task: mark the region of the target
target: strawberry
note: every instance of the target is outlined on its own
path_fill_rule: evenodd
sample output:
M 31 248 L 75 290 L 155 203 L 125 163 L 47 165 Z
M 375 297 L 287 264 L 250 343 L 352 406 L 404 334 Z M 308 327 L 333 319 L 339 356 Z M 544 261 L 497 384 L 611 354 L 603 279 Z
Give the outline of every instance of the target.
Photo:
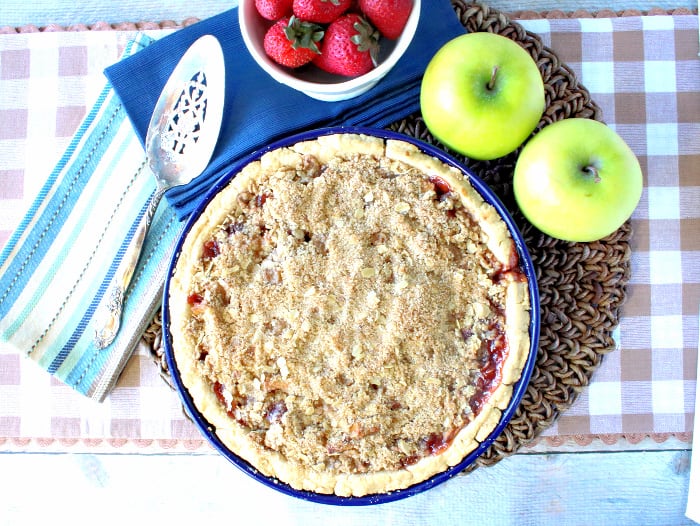
M 345 13 L 352 4 L 354 0 L 293 0 L 293 11 L 295 16 L 307 21 L 324 24 L 332 22 Z
M 271 20 L 276 21 L 284 17 L 292 15 L 292 6 L 293 0 L 255 0 L 255 5 L 258 12 L 262 17 Z
M 405 26 L 413 7 L 413 0 L 359 0 L 360 9 L 381 34 L 383 36 L 391 40 L 396 39 L 400 36 Z
M 342 16 L 331 23 L 326 30 L 324 39 L 321 45 L 321 54 L 314 59 L 314 64 L 325 71 L 344 76 L 357 76 L 368 72 L 376 66 L 376 55 L 378 51 L 378 33 L 364 18 L 357 14 L 351 13 Z
M 279 64 L 292 68 L 297 68 L 312 61 L 319 53 L 318 43 L 323 37 L 323 31 L 320 26 L 300 20 L 293 16 L 283 18 L 270 27 L 264 37 L 264 48 L 267 55 Z

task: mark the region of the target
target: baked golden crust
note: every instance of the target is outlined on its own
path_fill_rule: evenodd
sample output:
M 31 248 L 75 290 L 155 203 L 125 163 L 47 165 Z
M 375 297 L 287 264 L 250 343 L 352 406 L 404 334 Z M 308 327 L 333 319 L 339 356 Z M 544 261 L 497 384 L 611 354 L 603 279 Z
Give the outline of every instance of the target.
M 173 350 L 179 373 L 195 404 L 226 446 L 261 471 L 301 490 L 357 496 L 406 488 L 458 463 L 494 430 L 522 371 L 529 348 L 529 310 L 527 281 L 519 270 L 515 245 L 497 211 L 480 197 L 461 172 L 422 152 L 410 143 L 353 134 L 333 134 L 270 152 L 247 166 L 208 205 L 186 237 L 170 285 L 169 305 Z

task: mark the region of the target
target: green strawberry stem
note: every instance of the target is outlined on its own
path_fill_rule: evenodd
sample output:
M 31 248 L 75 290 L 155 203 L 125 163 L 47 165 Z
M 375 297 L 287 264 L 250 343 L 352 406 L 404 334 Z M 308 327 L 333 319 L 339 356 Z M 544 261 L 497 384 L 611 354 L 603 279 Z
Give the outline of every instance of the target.
M 324 35 L 323 28 L 319 25 L 301 20 L 293 15 L 290 18 L 286 28 L 284 29 L 286 38 L 291 42 L 294 49 L 303 48 L 307 48 L 320 55 L 320 52 L 317 43 L 321 41 Z
M 350 39 L 356 45 L 359 52 L 369 51 L 372 62 L 375 68 L 378 64 L 378 58 L 380 33 L 363 18 L 359 17 L 358 21 L 352 27 L 358 32 Z

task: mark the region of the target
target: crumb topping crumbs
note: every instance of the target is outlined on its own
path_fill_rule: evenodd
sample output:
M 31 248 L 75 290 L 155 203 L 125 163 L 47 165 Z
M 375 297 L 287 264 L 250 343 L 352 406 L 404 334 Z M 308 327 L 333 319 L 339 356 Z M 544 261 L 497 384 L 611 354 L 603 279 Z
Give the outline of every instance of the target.
M 247 430 L 257 448 L 277 451 L 290 462 L 337 473 L 363 473 L 399 469 L 446 448 L 454 435 L 473 419 L 491 389 L 499 382 L 500 364 L 507 349 L 504 334 L 505 285 L 498 275 L 504 270 L 486 246 L 485 234 L 446 183 L 396 160 L 359 154 L 323 162 L 308 153 L 296 164 L 265 171 L 236 196 L 238 205 L 205 241 L 187 293 L 191 311 L 187 330 L 196 343 L 193 358 L 233 420 Z

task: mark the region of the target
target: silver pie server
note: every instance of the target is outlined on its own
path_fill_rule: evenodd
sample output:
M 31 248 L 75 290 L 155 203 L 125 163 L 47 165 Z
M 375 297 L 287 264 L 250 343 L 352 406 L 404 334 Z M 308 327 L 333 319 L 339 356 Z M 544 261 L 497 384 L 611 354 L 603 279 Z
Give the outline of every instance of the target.
M 124 296 L 139 260 L 143 244 L 154 215 L 163 196 L 168 189 L 187 183 L 203 172 L 210 160 L 219 136 L 224 107 L 225 68 L 223 52 L 218 40 L 213 35 L 204 35 L 194 42 L 181 58 L 165 85 L 154 108 L 147 132 L 145 146 L 147 162 L 156 180 L 156 189 L 138 226 L 133 239 L 118 268 L 96 320 L 94 343 L 100 349 L 107 347 L 118 334 L 122 315 Z

